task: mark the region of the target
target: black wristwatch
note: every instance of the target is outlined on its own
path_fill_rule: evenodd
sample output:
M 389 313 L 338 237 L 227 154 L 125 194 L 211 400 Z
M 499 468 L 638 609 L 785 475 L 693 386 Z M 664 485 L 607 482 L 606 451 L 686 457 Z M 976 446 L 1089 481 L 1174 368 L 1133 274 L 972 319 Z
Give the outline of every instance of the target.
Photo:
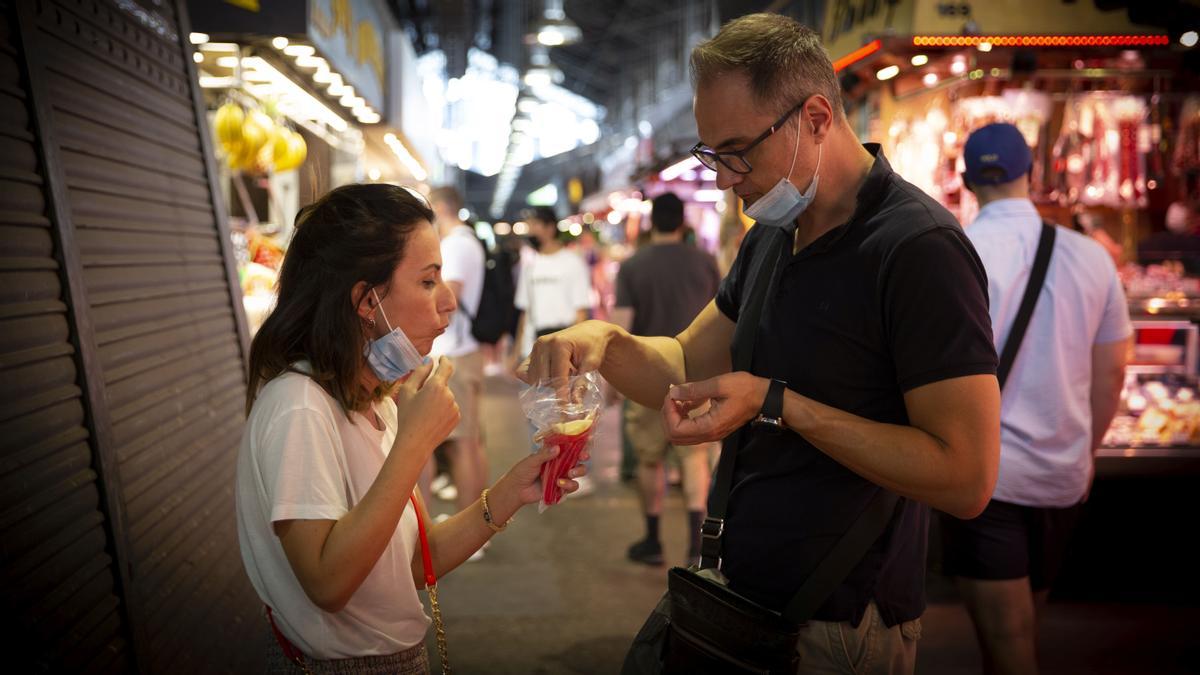
M 783 418 L 783 404 L 786 384 L 783 380 L 772 379 L 759 414 L 751 423 L 755 429 L 778 433 L 787 428 Z

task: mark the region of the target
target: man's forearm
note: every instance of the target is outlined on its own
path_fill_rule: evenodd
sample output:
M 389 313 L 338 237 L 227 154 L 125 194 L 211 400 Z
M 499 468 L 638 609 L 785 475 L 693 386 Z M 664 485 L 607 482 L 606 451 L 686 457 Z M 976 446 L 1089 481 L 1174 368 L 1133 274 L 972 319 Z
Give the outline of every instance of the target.
M 1123 376 L 1119 378 L 1111 378 L 1107 381 L 1101 382 L 1097 381 L 1093 383 L 1091 396 L 1092 430 L 1091 449 L 1094 454 L 1101 444 L 1104 436 L 1111 424 L 1119 405 L 1121 391 L 1123 386 Z
M 660 408 L 670 385 L 686 382 L 685 362 L 682 346 L 674 337 L 638 337 L 617 326 L 612 326 L 614 333 L 608 344 L 600 373 L 619 391 L 628 398 L 646 407 Z
M 974 517 L 986 503 L 994 486 L 995 474 L 973 456 L 975 449 L 957 448 L 917 427 L 875 422 L 817 402 L 790 391 L 785 396 L 784 415 L 786 425 L 840 464 L 873 483 L 961 518 Z M 979 438 L 979 448 L 988 447 L 988 439 Z

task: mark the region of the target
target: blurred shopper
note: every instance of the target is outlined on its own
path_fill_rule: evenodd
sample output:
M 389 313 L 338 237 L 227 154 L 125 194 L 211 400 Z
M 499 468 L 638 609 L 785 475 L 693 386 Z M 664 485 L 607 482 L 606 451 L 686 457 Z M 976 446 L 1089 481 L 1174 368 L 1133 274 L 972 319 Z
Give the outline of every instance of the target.
M 516 307 L 523 317 L 518 322 L 518 344 L 522 343 L 521 334 L 527 331 L 532 332 L 535 339 L 587 320 L 591 304 L 590 271 L 585 261 L 576 253 L 565 248 L 560 238 L 557 216 L 551 207 L 539 206 L 531 210 L 526 217 L 536 251 L 522 268 L 517 282 Z
M 795 618 L 803 672 L 912 673 L 922 611 L 928 505 L 970 518 L 984 508 L 994 485 L 999 445 L 999 400 L 984 272 L 963 230 L 945 208 L 894 173 L 877 144 L 861 145 L 843 111 L 840 85 L 817 34 L 788 17 L 757 13 L 733 20 L 691 52 L 699 142 L 692 152 L 717 175 L 717 188 L 732 189 L 749 204 L 747 215 L 757 220 L 716 297 L 684 331 L 673 337 L 640 337 L 604 322 L 590 322 L 537 340 L 530 360 L 528 380 L 564 375 L 572 369 L 597 369 L 626 396 L 643 405 L 662 408 L 670 442 L 686 446 L 729 437 L 722 454 L 735 452 L 727 490 L 710 490 L 700 564 L 721 571 L 733 592 L 776 611 L 784 610 L 837 541 L 849 531 L 862 535 L 867 553 L 838 564 L 814 611 Z M 732 373 L 731 347 L 744 367 Z
M 469 506 L 445 522 L 434 526 L 414 492 L 419 470 L 456 425 L 460 414 L 449 386 L 455 368 L 447 358 L 432 364 L 424 358 L 456 309 L 455 297 L 440 277 L 441 254 L 430 208 L 406 189 L 386 184 L 342 186 L 301 210 L 293 238 L 282 264 L 277 303 L 251 344 L 247 401 L 248 415 L 236 469 L 237 526 L 242 559 L 249 578 L 267 612 L 275 635 L 265 673 L 426 673 L 430 670 L 424 645 L 429 622 L 417 592 L 458 566 L 507 524 L 517 509 L 540 500 L 539 470 L 554 454 L 551 450 L 528 455 Z M 564 491 L 577 489 L 573 480 L 563 480 Z M 575 466 L 569 475 L 580 477 L 585 469 Z
M 472 322 L 479 312 L 485 272 L 485 251 L 473 228 L 461 221 L 460 211 L 465 207 L 461 196 L 454 187 L 435 187 L 429 198 L 435 215 L 435 223 L 441 239 L 442 280 L 456 296 L 458 309 L 451 318 L 449 329 L 434 342 L 433 354 L 452 357 L 455 368 L 449 383 L 461 413 L 460 421 L 443 446 L 456 492 L 456 503 L 459 510 L 466 508 L 487 483 L 488 471 L 481 430 L 480 415 L 483 381 L 483 356 L 479 343 L 472 334 Z
M 1044 224 L 1028 195 L 1032 155 L 1020 131 L 1012 124 L 992 124 L 975 131 L 964 144 L 965 182 L 978 198 L 981 210 L 967 231 L 987 270 L 992 325 L 998 350 L 1016 350 L 1006 381 L 1003 377 L 1008 359 L 1002 359 L 1001 447 L 999 473 L 993 497 L 982 514 L 971 521 L 942 516 L 945 573 L 954 576 L 975 625 L 987 674 L 1036 674 L 1035 649 L 1036 615 L 1059 571 L 1068 542 L 1093 479 L 1093 456 L 1117 408 L 1131 329 L 1126 300 L 1113 263 L 1102 246 L 1082 234 Z M 1050 254 L 1024 337 L 1011 335 L 1028 286 L 1038 290 L 1037 260 L 1040 245 Z
M 710 255 L 683 241 L 684 204 L 673 192 L 654 198 L 650 216 L 652 227 L 651 243 L 622 264 L 617 277 L 617 298 L 612 321 L 634 335 L 671 337 L 680 333 L 716 294 L 720 280 L 715 261 Z M 709 443 L 689 446 L 675 446 L 667 438 L 662 424 L 660 410 L 627 400 L 623 413 L 623 427 L 638 460 L 637 479 L 646 526 L 646 536 L 631 546 L 626 554 L 631 560 L 653 565 L 663 564 L 662 546 L 659 536 L 659 523 L 666 486 L 664 463 L 669 449 L 674 449 L 681 464 L 687 515 L 689 542 L 686 556 L 690 564 L 698 562 L 700 527 L 704 516 L 709 480 Z
M 535 339 L 564 329 L 588 319 L 588 312 L 591 305 L 590 270 L 580 255 L 565 248 L 560 238 L 557 215 L 551 207 L 539 206 L 528 211 L 525 219 L 530 229 L 531 238 L 536 251 L 522 268 L 517 283 L 515 303 L 520 315 L 515 345 L 523 345 L 528 332 Z M 580 484 L 579 497 L 590 493 L 595 489 L 591 479 L 586 477 Z M 515 357 L 510 367 L 515 371 L 520 357 Z

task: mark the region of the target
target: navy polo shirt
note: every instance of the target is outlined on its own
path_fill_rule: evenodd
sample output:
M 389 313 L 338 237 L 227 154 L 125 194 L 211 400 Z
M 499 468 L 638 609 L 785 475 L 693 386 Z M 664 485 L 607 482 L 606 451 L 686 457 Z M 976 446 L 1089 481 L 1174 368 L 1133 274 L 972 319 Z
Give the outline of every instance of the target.
M 867 144 L 875 162 L 857 196 L 856 213 L 849 219 L 788 259 L 772 297 L 766 299 L 750 370 L 756 375 L 784 380 L 790 389 L 819 402 L 876 422 L 907 425 L 903 393 L 940 380 L 996 372 L 997 359 L 992 342 L 986 276 L 980 260 L 955 218 L 937 202 L 893 172 L 877 144 Z M 747 445 L 739 455 L 725 523 L 722 567 L 736 591 L 779 611 L 880 488 L 839 464 L 794 432 L 788 432 Z M 924 581 L 929 511 L 923 504 L 905 499 L 885 532 L 813 619 L 859 623 L 869 601 L 874 600 L 888 626 L 919 617 L 925 609 Z M 737 259 L 715 298 L 718 309 L 735 322 L 762 262 L 765 227 L 754 227 L 745 237 Z

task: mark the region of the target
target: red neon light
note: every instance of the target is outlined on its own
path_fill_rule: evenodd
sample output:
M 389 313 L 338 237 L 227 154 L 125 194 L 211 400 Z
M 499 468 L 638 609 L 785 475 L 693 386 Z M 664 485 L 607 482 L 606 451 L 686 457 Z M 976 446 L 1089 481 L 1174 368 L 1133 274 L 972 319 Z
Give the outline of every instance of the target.
M 1170 44 L 1169 36 L 1161 34 L 1144 34 L 1140 35 L 1023 35 L 965 36 L 913 36 L 912 45 L 920 47 L 973 47 L 985 42 L 998 47 L 1093 47 L 1114 46 L 1131 47 L 1166 46 Z
M 881 49 L 881 40 L 877 39 L 834 61 L 832 65 L 835 73 L 859 61 Z

